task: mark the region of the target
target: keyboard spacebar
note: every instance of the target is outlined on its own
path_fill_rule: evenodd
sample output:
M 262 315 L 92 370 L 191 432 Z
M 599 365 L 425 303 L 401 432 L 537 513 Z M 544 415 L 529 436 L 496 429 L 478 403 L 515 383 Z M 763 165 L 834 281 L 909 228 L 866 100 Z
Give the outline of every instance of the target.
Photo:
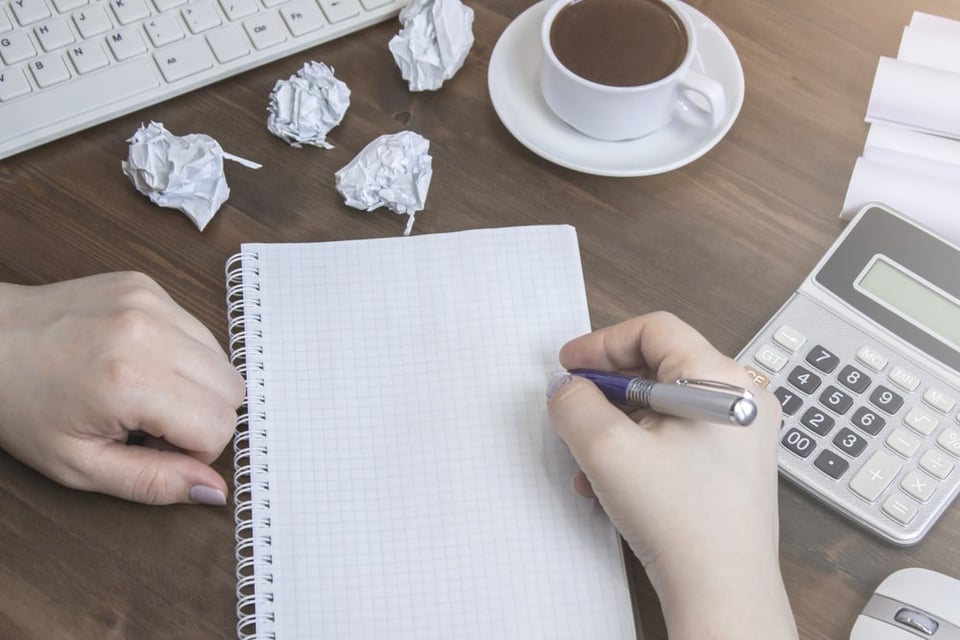
M 144 57 L 105 69 L 89 76 L 81 76 L 2 106 L 3 120 L 13 125 L 9 131 L 23 133 L 47 127 L 56 127 L 56 123 L 74 118 L 95 109 L 104 109 L 104 120 L 116 114 L 107 115 L 106 111 L 142 93 L 159 86 L 160 82 L 155 64 L 151 58 Z M 65 128 L 74 130 L 90 124 L 89 118 L 76 118 L 79 124 L 74 128 L 65 122 Z

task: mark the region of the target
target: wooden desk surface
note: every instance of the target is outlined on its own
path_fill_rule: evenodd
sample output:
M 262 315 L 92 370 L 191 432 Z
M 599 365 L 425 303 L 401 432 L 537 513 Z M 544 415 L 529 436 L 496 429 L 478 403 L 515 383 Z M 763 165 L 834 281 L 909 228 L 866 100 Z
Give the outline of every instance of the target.
M 334 187 L 333 174 L 376 135 L 410 128 L 430 139 L 435 171 L 426 209 L 417 216 L 414 234 L 493 226 L 567 222 L 578 227 L 593 322 L 598 327 L 655 309 L 669 309 L 696 326 L 729 355 L 737 352 L 794 290 L 841 229 L 838 214 L 854 162 L 868 130 L 863 120 L 878 56 L 896 54 L 899 38 L 914 9 L 960 19 L 960 7 L 948 0 L 695 1 L 695 5 L 724 29 L 743 60 L 747 89 L 743 110 L 728 136 L 701 160 L 664 175 L 629 179 L 596 177 L 560 168 L 531 153 L 506 132 L 492 107 L 487 92 L 487 62 L 499 35 L 530 3 L 524 0 L 474 1 L 476 43 L 463 70 L 439 92 L 412 94 L 403 83 L 386 47 L 398 24 L 387 23 L 0 162 L 0 281 L 37 284 L 113 270 L 138 269 L 153 276 L 225 342 L 223 262 L 245 241 L 320 241 L 401 235 L 406 217 L 348 209 Z M 61 488 L 0 452 L 0 636 L 14 638 L 233 638 L 235 591 L 232 510 L 191 506 L 152 508 Z M 904 566 L 930 567 L 960 577 L 960 507 L 952 507 L 920 545 L 902 550 L 880 542 L 781 482 L 782 567 L 803 639 L 846 639 L 853 620 L 881 579 Z M 264 163 L 257 172 L 227 163 L 231 197 L 202 234 L 180 213 L 155 207 L 119 172 L 129 135 L 150 119 L 163 123 L 174 133 L 203 132 L 214 136 L 226 150 Z M 334 150 L 292 149 L 265 130 L 265 107 L 270 88 L 312 58 L 331 64 L 354 92 L 347 118 L 330 136 Z M 638 576 L 640 608 L 646 638 L 665 638 L 660 612 L 650 586 Z M 231 456 L 226 452 L 215 466 L 227 477 L 232 473 Z

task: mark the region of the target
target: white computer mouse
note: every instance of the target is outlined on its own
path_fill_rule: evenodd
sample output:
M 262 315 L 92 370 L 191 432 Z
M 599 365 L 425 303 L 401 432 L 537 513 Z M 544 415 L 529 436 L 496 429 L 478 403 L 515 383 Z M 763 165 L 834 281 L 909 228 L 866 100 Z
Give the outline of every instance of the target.
M 927 569 L 909 568 L 895 572 L 882 581 L 856 621 L 851 632 L 850 640 L 915 640 L 919 638 L 933 640 L 960 640 L 960 580 Z

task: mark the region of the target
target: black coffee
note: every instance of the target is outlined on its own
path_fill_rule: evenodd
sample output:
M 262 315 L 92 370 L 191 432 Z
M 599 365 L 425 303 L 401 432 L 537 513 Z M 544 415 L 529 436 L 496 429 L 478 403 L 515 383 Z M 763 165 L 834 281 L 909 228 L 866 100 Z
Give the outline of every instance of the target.
M 632 86 L 652 83 L 667 76 L 678 68 L 686 53 L 688 45 L 687 34 L 679 18 L 671 8 L 658 0 L 574 0 L 558 12 L 551 27 L 550 36 L 551 47 L 562 64 L 578 76 L 597 83 L 612 86 Z

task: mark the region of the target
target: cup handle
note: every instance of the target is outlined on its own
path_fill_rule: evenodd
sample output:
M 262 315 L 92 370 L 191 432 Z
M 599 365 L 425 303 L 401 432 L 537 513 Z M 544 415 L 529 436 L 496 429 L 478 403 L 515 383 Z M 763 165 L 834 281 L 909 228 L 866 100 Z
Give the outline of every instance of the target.
M 680 101 L 680 107 L 687 119 L 701 125 L 708 124 L 710 128 L 717 128 L 723 120 L 726 114 L 725 92 L 723 86 L 715 80 L 695 71 L 688 71 L 679 84 L 681 94 Z M 687 95 L 688 91 L 701 96 L 707 107 Z

